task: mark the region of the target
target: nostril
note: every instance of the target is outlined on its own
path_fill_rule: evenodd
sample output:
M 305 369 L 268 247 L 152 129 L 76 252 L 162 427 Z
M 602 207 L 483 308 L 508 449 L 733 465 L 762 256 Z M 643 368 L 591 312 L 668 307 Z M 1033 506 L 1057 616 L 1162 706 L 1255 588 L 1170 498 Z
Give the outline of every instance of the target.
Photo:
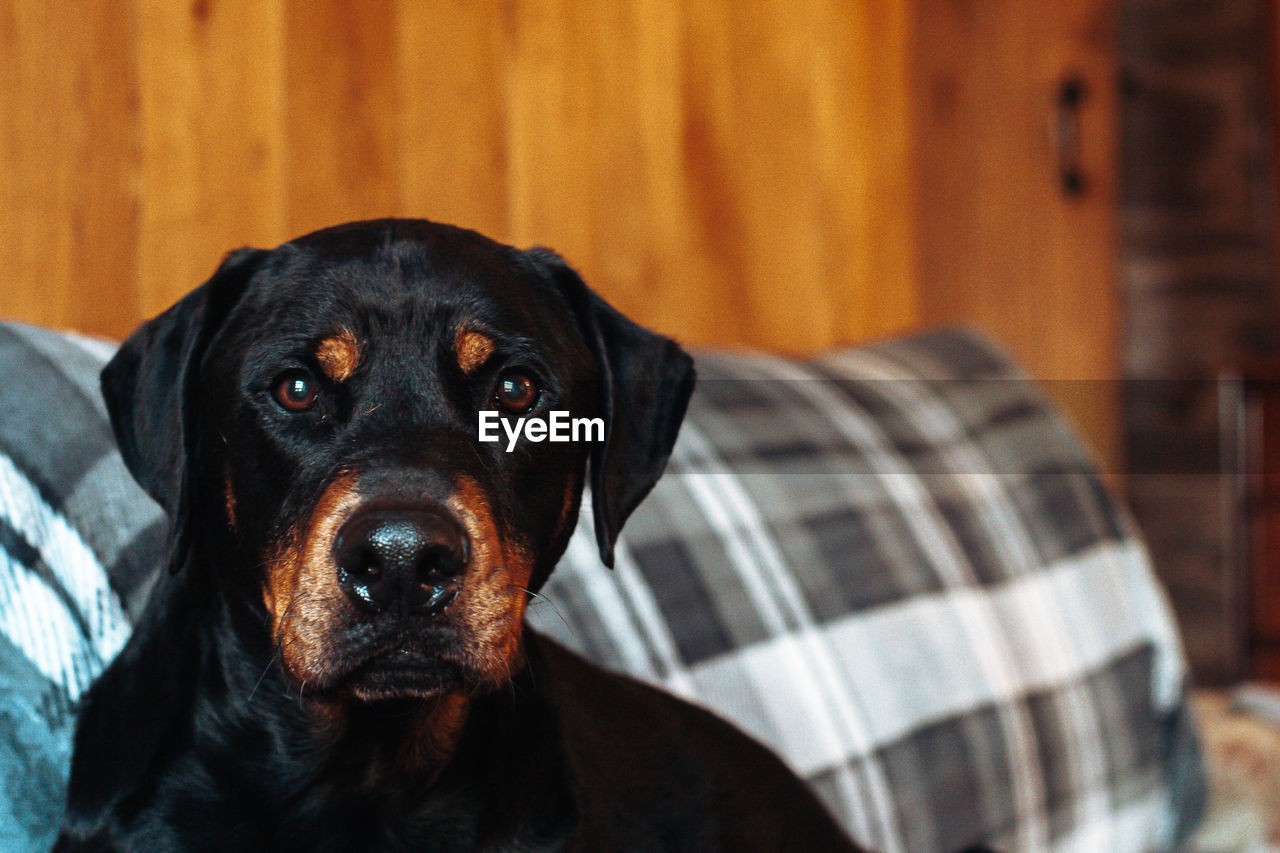
M 338 562 L 339 568 L 346 574 L 352 577 L 377 578 L 382 574 L 381 557 L 376 550 L 366 545 L 358 545 L 343 552 L 340 548 Z
M 453 579 L 461 572 L 463 567 L 460 555 L 447 546 L 443 545 L 434 545 L 424 550 L 418 565 L 416 574 L 419 582 L 433 584 Z
M 456 598 L 458 591 L 458 586 L 456 582 L 449 581 L 441 584 L 424 586 L 425 595 L 415 609 L 423 615 L 432 615 L 441 611 Z

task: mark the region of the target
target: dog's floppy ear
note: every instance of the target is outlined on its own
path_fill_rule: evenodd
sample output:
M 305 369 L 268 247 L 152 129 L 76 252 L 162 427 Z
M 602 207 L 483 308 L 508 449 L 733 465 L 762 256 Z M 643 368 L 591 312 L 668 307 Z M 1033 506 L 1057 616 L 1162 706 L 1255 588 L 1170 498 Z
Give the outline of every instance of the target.
M 165 509 L 171 520 L 171 568 L 176 568 L 184 557 L 189 533 L 183 522 L 191 495 L 195 452 L 196 386 L 201 361 L 209 342 L 242 293 L 246 283 L 267 252 L 254 249 L 243 249 L 230 253 L 211 278 L 160 315 L 142 325 L 123 344 L 101 373 L 101 386 L 116 439 L 127 467 L 145 491 Z
M 670 456 L 694 386 L 695 374 L 692 359 L 673 341 L 633 323 L 594 293 L 555 252 L 538 246 L 525 253 L 535 265 L 550 278 L 568 302 L 584 338 L 599 364 L 601 375 L 602 411 L 605 422 L 605 440 L 593 446 L 590 457 L 590 479 L 596 535 L 602 561 L 611 568 L 614 563 L 614 546 L 624 522 L 657 482 Z

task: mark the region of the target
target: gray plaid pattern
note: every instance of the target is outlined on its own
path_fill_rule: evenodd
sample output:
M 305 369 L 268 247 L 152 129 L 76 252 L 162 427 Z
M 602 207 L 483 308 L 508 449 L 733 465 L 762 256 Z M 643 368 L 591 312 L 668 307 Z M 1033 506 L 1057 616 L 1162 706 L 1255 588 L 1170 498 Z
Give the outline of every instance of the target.
M 152 577 L 164 533 L 162 513 L 131 480 L 116 450 L 98 389 L 97 374 L 114 347 L 95 341 L 14 324 L 0 324 L 0 541 L 0 850 L 47 850 L 60 816 L 69 758 L 74 703 L 98 672 L 122 648 L 130 629 L 129 617 L 145 596 L 147 580 Z
M 1129 516 L 1108 497 L 1083 449 L 1025 376 L 977 336 L 951 331 L 845 352 L 806 365 L 767 357 L 702 355 L 700 384 L 667 475 L 627 525 L 612 575 L 597 562 L 586 518 L 529 622 L 596 660 L 711 707 L 771 746 L 811 783 L 860 841 L 884 851 L 945 851 L 982 841 L 1007 850 L 1141 851 L 1170 848 L 1197 817 L 1204 785 L 1183 698 L 1185 676 L 1178 637 Z
M 950 850 L 981 839 L 1007 850 L 1133 851 L 1168 848 L 1197 817 L 1204 781 L 1183 698 L 1183 664 L 1172 622 L 1131 523 L 1100 486 L 1088 458 L 1031 385 L 980 338 L 947 332 L 839 354 L 807 364 L 754 356 L 701 356 L 701 381 L 667 475 L 629 523 L 612 573 L 600 566 L 586 516 L 529 622 L 596 660 L 709 706 L 772 746 L 808 779 L 860 840 L 886 851 Z M 0 847 L 39 850 L 60 813 L 73 701 L 119 645 L 146 594 L 165 532 L 160 511 L 132 483 L 113 448 L 97 391 L 97 372 L 110 346 L 27 327 L 0 324 L 0 724 Z

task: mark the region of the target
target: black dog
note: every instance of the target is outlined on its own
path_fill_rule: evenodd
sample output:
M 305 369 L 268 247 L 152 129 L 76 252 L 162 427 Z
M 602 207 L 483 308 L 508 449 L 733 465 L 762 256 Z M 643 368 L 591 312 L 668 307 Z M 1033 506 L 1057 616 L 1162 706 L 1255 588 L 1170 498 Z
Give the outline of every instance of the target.
M 465 230 L 419 221 L 384 220 L 323 230 L 271 250 L 235 251 L 209 281 L 133 335 L 103 372 L 103 388 L 124 460 L 172 519 L 171 571 L 160 580 L 129 644 L 87 694 L 78 729 L 66 818 L 57 850 L 845 850 L 850 844 L 809 791 L 770 753 L 719 719 L 650 688 L 603 672 L 521 627 L 527 597 L 543 583 L 567 545 L 589 471 L 600 554 L 609 564 L 618 531 L 666 465 L 693 385 L 692 361 L 676 344 L 631 323 L 603 302 L 552 251 L 512 249 Z M 593 443 L 520 442 L 514 450 L 478 440 L 478 414 L 492 409 L 509 419 L 538 417 L 554 409 L 605 421 L 606 439 Z

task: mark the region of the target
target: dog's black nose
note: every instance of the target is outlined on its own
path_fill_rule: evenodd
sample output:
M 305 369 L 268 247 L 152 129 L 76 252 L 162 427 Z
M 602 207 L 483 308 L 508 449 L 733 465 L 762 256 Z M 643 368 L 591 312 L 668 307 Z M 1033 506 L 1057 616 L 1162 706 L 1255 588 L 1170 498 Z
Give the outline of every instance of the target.
M 349 519 L 340 530 L 335 540 L 335 557 L 340 585 L 360 609 L 374 613 L 398 607 L 409 613 L 427 615 L 439 612 L 456 596 L 467 559 L 467 539 L 457 524 L 440 514 L 426 510 L 397 509 L 361 512 Z

